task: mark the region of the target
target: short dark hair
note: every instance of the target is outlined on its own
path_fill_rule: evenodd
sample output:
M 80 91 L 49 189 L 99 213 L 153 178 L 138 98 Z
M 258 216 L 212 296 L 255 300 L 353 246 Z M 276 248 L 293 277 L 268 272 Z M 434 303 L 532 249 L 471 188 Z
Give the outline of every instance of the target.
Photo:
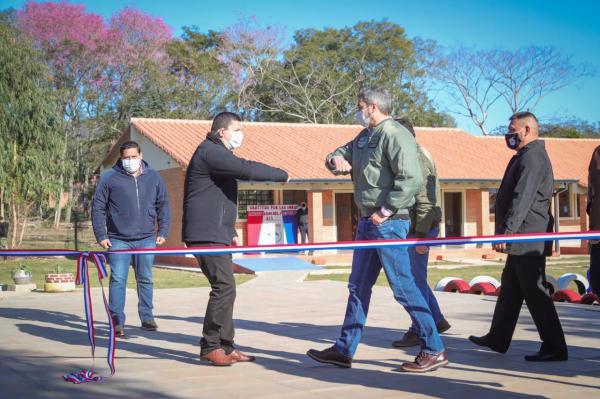
M 395 119 L 396 121 L 397 122 L 403 126 L 415 137 L 416 137 L 416 133 L 413 125 L 408 118 L 404 117 L 400 117 Z
M 212 122 L 210 134 L 215 136 L 219 130 L 224 128 L 227 129 L 232 121 L 237 121 L 241 122 L 242 121 L 241 117 L 237 114 L 230 112 L 225 111 L 218 114 L 214 117 Z
M 536 121 L 535 122 L 539 124 L 537 117 L 532 113 L 528 111 L 521 111 L 523 112 L 518 112 L 512 115 L 509 119 L 509 121 L 521 120 L 522 119 L 528 118 L 532 118 Z
M 141 149 L 138 143 L 134 141 L 126 141 L 128 142 L 124 142 L 119 148 L 120 152 L 121 157 L 122 156 L 125 150 L 133 148 L 137 149 L 138 153 L 141 153 Z

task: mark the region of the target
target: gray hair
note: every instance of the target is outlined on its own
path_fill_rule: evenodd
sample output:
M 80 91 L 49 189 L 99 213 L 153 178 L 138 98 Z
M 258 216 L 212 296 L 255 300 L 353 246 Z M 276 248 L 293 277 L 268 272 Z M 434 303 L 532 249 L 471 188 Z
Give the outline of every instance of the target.
M 382 113 L 386 115 L 390 115 L 392 110 L 391 97 L 388 91 L 384 89 L 376 88 L 371 88 L 359 93 L 358 95 L 358 99 L 364 101 L 367 105 L 376 104 L 379 109 Z

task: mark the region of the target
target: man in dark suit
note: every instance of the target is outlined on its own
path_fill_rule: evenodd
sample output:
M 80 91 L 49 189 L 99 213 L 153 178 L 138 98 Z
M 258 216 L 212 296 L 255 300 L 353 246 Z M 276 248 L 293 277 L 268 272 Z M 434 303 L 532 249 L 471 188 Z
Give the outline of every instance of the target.
M 568 352 L 562 328 L 553 302 L 545 285 L 545 257 L 551 255 L 551 241 L 547 242 L 494 243 L 494 249 L 499 252 L 504 252 L 508 255 L 501 279 L 501 292 L 496 304 L 491 327 L 489 333 L 481 337 L 469 336 L 470 341 L 478 345 L 488 347 L 497 352 L 504 353 L 508 350 L 524 299 L 539 333 L 542 343 L 539 353 L 524 356 L 527 361 L 562 361 L 568 359 Z M 496 197 L 495 218 L 495 235 L 523 233 L 551 232 L 553 223 L 550 207 L 553 190 L 553 176 L 552 167 L 543 142 L 539 139 L 538 119 L 530 112 L 519 112 L 510 118 L 509 132 L 505 136 L 507 146 L 517 152 L 509 162 Z

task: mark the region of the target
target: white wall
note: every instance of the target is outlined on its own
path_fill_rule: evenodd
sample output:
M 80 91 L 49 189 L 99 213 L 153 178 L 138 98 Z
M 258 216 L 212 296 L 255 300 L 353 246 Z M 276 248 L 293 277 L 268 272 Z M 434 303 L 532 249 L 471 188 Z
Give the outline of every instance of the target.
M 179 166 L 177 162 L 165 152 L 144 136 L 138 133 L 136 129 L 132 125 L 131 132 L 131 140 L 137 142 L 141 148 L 144 160 L 148 163 L 150 167 L 158 171 L 167 169 L 171 169 Z

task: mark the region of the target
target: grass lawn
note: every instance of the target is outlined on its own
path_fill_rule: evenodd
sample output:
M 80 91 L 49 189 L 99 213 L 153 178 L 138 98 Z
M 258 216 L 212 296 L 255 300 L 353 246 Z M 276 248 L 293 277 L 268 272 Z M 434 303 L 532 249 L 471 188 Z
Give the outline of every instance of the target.
M 445 277 L 457 277 L 467 281 L 467 282 L 474 277 L 481 275 L 491 276 L 499 280 L 503 268 L 503 264 L 497 265 L 467 266 L 463 268 L 456 268 L 449 270 L 429 268 L 428 273 L 428 284 L 433 287 L 440 280 Z M 563 273 L 577 273 L 586 276 L 589 265 L 589 258 L 582 257 L 582 261 L 575 260 L 574 262 L 555 264 L 550 263 L 546 268 L 546 273 L 556 278 L 560 277 Z M 342 274 L 334 274 L 312 275 L 307 276 L 306 281 L 328 280 L 348 282 L 349 273 Z M 383 271 L 378 278 L 376 285 L 388 286 L 388 282 Z M 576 284 L 572 283 L 568 288 L 576 291 Z
M 76 261 L 58 258 L 54 259 L 34 258 L 26 258 L 22 260 L 11 260 L 10 259 L 6 261 L 0 260 L 0 284 L 13 284 L 12 277 L 12 270 L 20 265 L 25 265 L 31 270 L 34 284 L 35 283 L 38 289 L 43 289 L 44 285 L 44 279 L 46 274 L 56 273 L 57 265 L 62 273 L 72 273 L 75 277 L 76 271 Z M 208 287 L 209 283 L 202 273 L 154 268 L 153 273 L 155 289 L 168 288 Z M 97 275 L 95 268 L 90 267 L 90 277 L 93 287 L 99 286 Z M 235 275 L 237 284 L 241 284 L 253 278 L 255 275 Z M 134 288 L 136 287 L 133 269 L 130 269 L 127 288 Z M 108 284 L 108 278 L 103 282 L 106 287 Z

